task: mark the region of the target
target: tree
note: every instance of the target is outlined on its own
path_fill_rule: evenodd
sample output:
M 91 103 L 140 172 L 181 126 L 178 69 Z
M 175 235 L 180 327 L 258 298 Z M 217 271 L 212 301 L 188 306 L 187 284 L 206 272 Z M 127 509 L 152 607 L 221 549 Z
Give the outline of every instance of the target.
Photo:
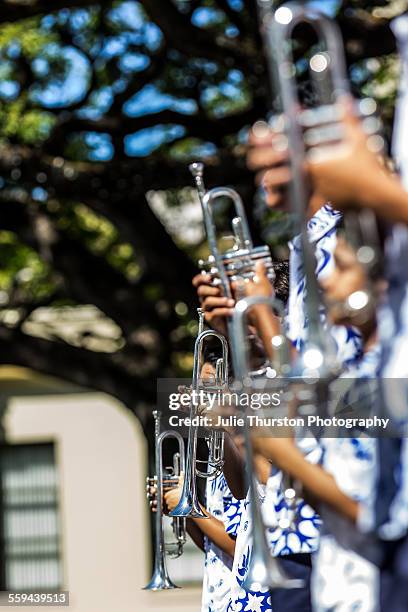
M 1 179 L 0 288 L 0 362 L 26 366 L 117 396 L 144 421 L 148 412 L 142 409 L 154 402 L 156 377 L 187 373 L 191 364 L 191 346 L 196 327 L 191 318 L 196 304 L 190 281 L 196 270 L 194 259 L 203 249 L 200 231 L 187 240 L 185 236 L 194 230 L 194 220 L 184 222 L 193 193 L 184 187 L 191 183 L 186 164 L 197 157 L 208 160 L 207 184 L 233 184 L 244 195 L 252 225 L 253 180 L 244 166 L 242 130 L 268 111 L 268 80 L 253 0 L 123 0 L 95 2 L 88 0 L 23 0 L 5 0 L 0 6 L 0 173 Z M 355 88 L 363 90 L 376 84 L 374 93 L 381 98 L 385 119 L 390 120 L 395 84 L 395 43 L 388 25 L 395 3 L 346 0 L 338 3 L 338 21 L 343 32 Z M 305 30 L 303 40 L 311 35 Z

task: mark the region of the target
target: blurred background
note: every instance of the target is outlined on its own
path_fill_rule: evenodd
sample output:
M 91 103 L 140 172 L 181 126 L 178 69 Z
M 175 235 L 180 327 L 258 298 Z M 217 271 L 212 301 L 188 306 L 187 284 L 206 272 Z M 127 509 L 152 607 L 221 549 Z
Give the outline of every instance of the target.
M 206 185 L 233 185 L 244 198 L 253 235 L 277 248 L 276 222 L 286 223 L 257 200 L 253 180 L 245 166 L 245 140 L 248 127 L 270 109 L 267 71 L 262 51 L 254 0 L 122 0 L 95 2 L 88 0 L 2 0 L 0 7 L 0 404 L 1 418 L 0 477 L 0 590 L 69 589 L 74 612 L 199 609 L 203 556 L 190 544 L 182 558 L 169 564 L 171 576 L 184 590 L 161 594 L 140 591 L 150 576 L 152 551 L 150 518 L 144 493 L 144 477 L 153 471 L 153 412 L 157 379 L 191 374 L 196 301 L 191 282 L 198 258 L 206 253 L 201 211 L 186 165 L 197 158 L 206 161 Z M 376 97 L 389 136 L 399 67 L 388 21 L 408 8 L 407 0 L 318 0 L 312 2 L 337 17 L 344 36 L 353 87 L 357 93 Z M 306 29 L 299 38 L 310 45 L 310 33 Z M 221 225 L 224 217 L 222 205 L 218 212 Z

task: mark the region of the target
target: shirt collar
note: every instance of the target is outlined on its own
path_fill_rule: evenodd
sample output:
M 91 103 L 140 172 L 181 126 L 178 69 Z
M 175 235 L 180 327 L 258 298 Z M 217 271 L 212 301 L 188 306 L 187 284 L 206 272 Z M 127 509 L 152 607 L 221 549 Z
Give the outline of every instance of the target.
M 342 213 L 336 210 L 328 203 L 326 203 L 310 218 L 307 224 L 307 231 L 310 243 L 316 244 L 319 241 L 335 228 L 336 228 L 342 218 Z M 288 244 L 291 249 L 300 247 L 300 235 L 298 235 Z

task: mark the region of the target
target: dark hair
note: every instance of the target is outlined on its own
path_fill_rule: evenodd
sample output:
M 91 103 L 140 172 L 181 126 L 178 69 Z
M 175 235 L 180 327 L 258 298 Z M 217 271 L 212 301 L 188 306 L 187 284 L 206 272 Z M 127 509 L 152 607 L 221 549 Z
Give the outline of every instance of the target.
M 203 361 L 204 363 L 208 363 L 215 367 L 217 360 L 222 357 L 222 355 L 221 348 L 215 347 L 217 346 L 212 346 L 213 342 L 208 342 L 206 347 L 204 347 L 203 356 Z
M 214 338 L 214 342 L 209 341 L 204 348 L 203 355 L 203 363 L 208 363 L 212 365 L 215 370 L 216 364 L 218 359 L 222 358 L 222 352 L 220 342 Z M 229 350 L 228 364 L 228 368 L 230 373 L 232 371 L 232 367 L 230 355 L 230 351 Z
M 289 296 L 289 263 L 288 259 L 283 261 L 273 261 L 273 267 L 276 277 L 273 284 L 276 298 L 280 300 L 285 306 Z

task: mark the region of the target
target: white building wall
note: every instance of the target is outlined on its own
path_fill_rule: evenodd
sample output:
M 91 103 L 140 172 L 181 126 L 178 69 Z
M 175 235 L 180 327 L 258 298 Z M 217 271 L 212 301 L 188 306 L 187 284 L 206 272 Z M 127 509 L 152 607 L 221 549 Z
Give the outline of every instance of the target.
M 173 610 L 191 612 L 200 609 L 200 589 L 185 588 L 170 592 L 151 593 L 141 590 L 148 580 L 150 568 L 147 505 L 144 495 L 147 454 L 145 440 L 138 423 L 120 403 L 102 393 L 77 393 L 73 394 L 41 395 L 11 398 L 4 421 L 8 443 L 28 443 L 54 440 L 60 479 L 60 490 L 62 525 L 62 546 L 64 565 L 65 588 L 70 591 L 70 612 L 157 612 Z M 64 608 L 49 607 L 50 611 Z M 36 612 L 38 608 L 25 607 Z

